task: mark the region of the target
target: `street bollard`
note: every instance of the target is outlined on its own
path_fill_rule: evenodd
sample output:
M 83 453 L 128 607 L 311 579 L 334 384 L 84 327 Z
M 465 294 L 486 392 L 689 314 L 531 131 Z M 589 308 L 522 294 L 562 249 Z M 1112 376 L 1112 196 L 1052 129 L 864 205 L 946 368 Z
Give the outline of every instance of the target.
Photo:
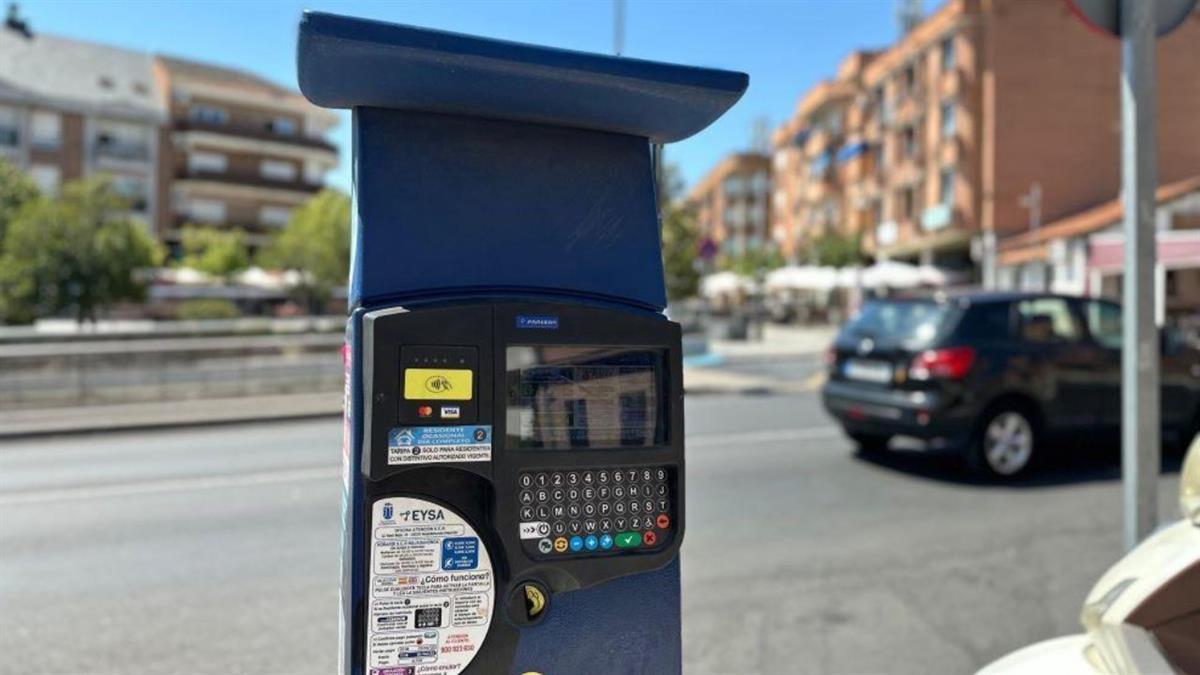
M 300 88 L 318 106 L 353 109 L 354 237 L 349 300 L 340 671 L 351 675 L 671 673 L 681 672 L 679 548 L 684 532 L 684 442 L 680 328 L 661 313 L 666 305 L 650 144 L 680 140 L 700 131 L 736 102 L 749 83 L 744 74 L 564 51 L 310 12 L 301 21 L 298 54 Z

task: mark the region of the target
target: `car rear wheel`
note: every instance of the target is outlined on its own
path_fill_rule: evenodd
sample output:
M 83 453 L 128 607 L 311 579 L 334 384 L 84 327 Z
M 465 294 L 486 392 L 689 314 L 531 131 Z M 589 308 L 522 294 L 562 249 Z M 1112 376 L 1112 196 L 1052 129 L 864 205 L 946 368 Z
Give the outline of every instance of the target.
M 864 453 L 879 453 L 887 450 L 891 437 L 887 435 L 879 435 L 851 432 L 847 432 L 847 436 L 858 445 L 859 449 Z
M 1038 445 L 1037 427 L 1031 415 L 1021 407 L 1005 406 L 991 411 L 982 424 L 968 456 L 970 468 L 977 473 L 990 478 L 1012 478 L 1026 471 L 1033 462 Z

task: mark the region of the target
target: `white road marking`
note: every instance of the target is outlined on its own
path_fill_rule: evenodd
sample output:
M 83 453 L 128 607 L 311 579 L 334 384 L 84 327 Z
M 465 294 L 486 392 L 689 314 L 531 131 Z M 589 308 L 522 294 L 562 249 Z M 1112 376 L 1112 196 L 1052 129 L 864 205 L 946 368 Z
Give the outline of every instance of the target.
M 63 501 L 84 500 L 186 491 L 244 487 L 335 478 L 341 475 L 340 466 L 297 469 L 261 471 L 234 475 L 206 476 L 151 480 L 88 486 L 80 486 L 27 491 L 0 495 L 0 507 Z
M 266 470 L 234 475 L 201 476 L 133 481 L 100 485 L 87 485 L 31 490 L 0 495 L 0 507 L 57 502 L 99 499 L 189 491 L 220 489 L 331 479 L 339 477 L 341 472 L 339 466 L 278 470 Z M 839 433 L 835 426 L 827 426 L 807 428 L 754 431 L 736 433 L 700 434 L 689 437 L 685 443 L 690 447 L 726 445 L 733 443 L 761 443 L 838 437 Z
M 692 447 L 712 445 L 723 445 L 733 443 L 753 443 L 831 438 L 840 437 L 838 427 L 831 425 L 817 427 L 743 432 L 739 433 L 715 434 L 702 434 L 690 437 L 685 442 L 685 447 Z

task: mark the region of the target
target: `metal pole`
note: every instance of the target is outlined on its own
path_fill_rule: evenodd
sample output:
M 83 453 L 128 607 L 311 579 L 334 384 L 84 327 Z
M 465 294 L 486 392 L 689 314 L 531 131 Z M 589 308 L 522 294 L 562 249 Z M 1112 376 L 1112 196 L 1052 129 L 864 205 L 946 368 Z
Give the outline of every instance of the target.
M 624 48 L 625 24 L 625 0 L 613 0 L 614 19 L 613 30 L 613 54 L 617 56 L 621 56 Z
M 1124 546 L 1129 550 L 1153 531 L 1157 520 L 1157 485 L 1160 463 L 1159 340 L 1154 319 L 1154 292 L 1156 252 L 1155 211 L 1156 170 L 1155 123 L 1155 3 L 1141 0 L 1121 0 L 1122 65 L 1121 86 L 1122 117 L 1122 174 L 1125 238 L 1123 292 L 1124 313 L 1122 359 L 1122 457 L 1124 508 Z

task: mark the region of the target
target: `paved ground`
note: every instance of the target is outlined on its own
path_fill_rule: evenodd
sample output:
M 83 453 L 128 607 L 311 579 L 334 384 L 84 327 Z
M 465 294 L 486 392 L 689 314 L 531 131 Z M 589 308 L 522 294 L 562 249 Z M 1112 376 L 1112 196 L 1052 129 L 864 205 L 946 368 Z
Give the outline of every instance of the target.
M 964 673 L 1019 645 L 1077 629 L 1078 606 L 1095 577 L 1120 554 L 1120 502 L 1114 453 L 1052 467 L 1039 480 L 1016 487 L 984 487 L 964 481 L 953 463 L 923 456 L 893 456 L 881 464 L 856 457 L 818 409 L 813 393 L 789 395 L 707 396 L 688 399 L 688 534 L 683 550 L 686 673 L 694 674 L 869 673 Z M 0 674 L 67 673 L 314 674 L 335 672 L 340 423 L 333 420 L 13 441 L 0 444 Z M 1173 473 L 1162 480 L 1163 513 L 1173 517 L 1176 480 Z

